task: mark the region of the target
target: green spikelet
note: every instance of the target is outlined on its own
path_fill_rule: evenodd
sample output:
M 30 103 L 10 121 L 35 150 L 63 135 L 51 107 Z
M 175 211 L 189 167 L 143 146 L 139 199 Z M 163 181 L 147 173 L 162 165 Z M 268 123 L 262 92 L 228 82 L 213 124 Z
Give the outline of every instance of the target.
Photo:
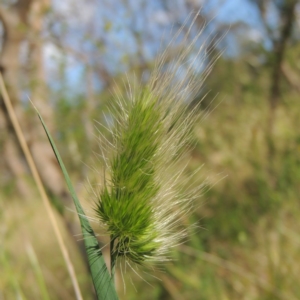
M 105 182 L 105 186 L 100 193 L 96 209 L 97 215 L 101 223 L 105 225 L 113 241 L 117 243 L 113 250 L 112 257 L 114 258 L 122 256 L 138 264 L 142 264 L 146 262 L 166 260 L 166 255 L 170 248 L 179 242 L 180 238 L 184 236 L 182 230 L 176 233 L 178 219 L 185 214 L 186 210 L 184 203 L 176 203 L 177 196 L 172 188 L 172 183 L 165 177 L 171 164 L 174 164 L 188 128 L 188 121 L 183 119 L 185 113 L 183 109 L 179 111 L 180 104 L 163 101 L 147 88 L 142 92 L 124 102 L 116 124 L 114 132 L 115 149 L 114 154 L 109 159 L 110 180 Z M 178 205 L 177 210 L 173 206 Z
M 146 87 L 129 88 L 128 92 L 129 96 L 125 99 L 119 96 L 115 109 L 117 113 L 112 132 L 113 138 L 113 145 L 105 159 L 109 175 L 98 195 L 95 208 L 98 220 L 105 227 L 111 238 L 111 254 L 113 265 L 119 256 L 140 265 L 148 263 L 164 261 L 169 259 L 168 255 L 171 248 L 181 243 L 187 232 L 181 225 L 181 221 L 188 215 L 199 190 L 188 191 L 184 194 L 174 187 L 181 184 L 180 174 L 182 169 L 174 172 L 184 145 L 189 142 L 189 135 L 197 117 L 195 110 L 189 111 L 184 104 L 197 93 L 203 81 L 193 73 L 193 63 L 196 58 L 190 61 L 190 54 L 197 41 L 196 37 L 188 47 L 183 48 L 176 62 L 170 65 L 167 69 L 163 68 L 166 54 L 162 55 Z M 176 77 L 182 70 L 183 64 L 185 76 L 180 82 Z M 203 74 L 203 79 L 208 75 L 211 65 Z M 200 48 L 195 57 L 199 57 L 202 52 Z
M 162 121 L 158 109 L 158 105 L 151 98 L 149 93 L 145 93 L 136 100 L 131 103 L 130 111 L 123 116 L 122 125 L 120 124 L 115 137 L 117 140 L 117 148 L 116 155 L 112 157 L 110 161 L 111 167 L 111 187 L 106 186 L 101 193 L 97 208 L 97 214 L 101 221 L 106 224 L 108 230 L 113 240 L 118 240 L 116 250 L 118 256 L 122 255 L 139 264 L 147 258 L 153 256 L 159 246 L 159 242 L 156 240 L 158 235 L 153 214 L 152 200 L 157 194 L 160 187 L 159 183 L 155 181 L 157 171 L 155 167 L 156 156 L 162 135 Z

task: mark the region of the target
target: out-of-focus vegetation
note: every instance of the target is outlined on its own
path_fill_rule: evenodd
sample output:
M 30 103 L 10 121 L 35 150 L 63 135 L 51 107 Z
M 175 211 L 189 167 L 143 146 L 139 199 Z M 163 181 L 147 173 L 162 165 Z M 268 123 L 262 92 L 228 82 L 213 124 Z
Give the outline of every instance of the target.
M 199 228 L 190 234 L 189 240 L 174 251 L 175 262 L 163 266 L 163 271 L 146 270 L 138 276 L 130 269 L 117 274 L 117 285 L 122 299 L 264 299 L 300 299 L 300 239 L 299 234 L 300 198 L 300 113 L 299 2 L 290 0 L 274 1 L 248 1 L 244 3 L 256 10 L 261 32 L 260 39 L 252 40 L 253 22 L 232 20 L 231 30 L 226 24 L 210 21 L 208 29 L 219 34 L 228 31 L 213 54 L 225 49 L 224 53 L 217 61 L 200 94 L 199 99 L 208 92 L 200 107 L 203 117 L 194 130 L 194 147 L 187 158 L 189 162 L 186 172 L 190 173 L 203 164 L 200 175 L 211 183 L 208 191 L 202 195 L 196 212 L 188 223 L 198 222 Z M 25 173 L 20 172 L 21 180 L 30 190 L 30 197 L 22 193 L 12 168 L 1 159 L 0 223 L 0 299 L 48 299 L 74 299 L 72 287 L 45 212 L 24 161 Z M 81 83 L 86 92 L 69 87 L 70 73 L 67 68 L 68 56 L 78 54 L 60 41 L 61 36 L 54 36 L 51 41 L 61 47 L 63 55 L 59 58 L 60 68 L 60 84 L 57 88 L 57 78 L 50 78 L 47 92 L 51 109 L 52 131 L 73 181 L 77 183 L 78 194 L 88 214 L 93 214 L 89 195 L 84 186 L 87 175 L 92 184 L 99 182 L 98 177 L 102 174 L 92 171 L 99 164 L 93 153 L 100 153 L 96 137 L 92 133 L 93 120 L 111 123 L 111 117 L 106 105 L 113 101 L 111 90 L 118 86 L 123 94 L 124 68 L 128 72 L 129 81 L 133 73 L 146 80 L 156 56 L 143 56 L 143 47 L 147 48 L 148 42 L 134 28 L 140 23 L 132 21 L 131 28 L 138 45 L 136 57 L 124 51 L 123 60 L 119 70 L 110 70 L 99 57 L 100 64 L 95 66 L 93 76 L 101 79 L 102 90 L 96 85 L 91 89 L 90 69 L 98 51 L 86 66 L 82 60 L 82 67 L 86 72 Z M 75 233 L 70 233 L 76 216 L 65 209 L 65 194 L 52 189 L 50 180 L 49 193 L 57 210 L 57 216 L 75 267 L 84 299 L 93 299 L 91 284 L 78 244 L 72 237 Z M 112 19 L 107 19 L 102 37 L 97 40 L 99 56 L 104 55 L 105 47 L 111 49 L 108 38 L 113 35 L 117 36 Z M 5 145 L 10 137 L 6 130 L 12 131 L 10 126 L 0 120 L 1 130 L 0 140 L 1 154 L 6 155 Z M 76 34 L 69 29 L 75 26 L 66 22 L 56 31 L 72 39 Z M 25 113 L 26 130 L 30 129 L 34 113 L 24 104 L 20 106 Z M 207 12 L 218 14 L 217 3 L 212 10 L 209 5 L 204 3 L 203 15 L 199 26 L 203 24 L 203 19 L 211 17 Z M 180 14 L 179 8 L 162 5 L 161 11 Z M 94 28 L 86 29 L 85 39 L 91 41 Z M 22 85 L 20 94 L 32 88 L 33 82 Z M 178 1 L 192 10 L 192 1 Z M 238 3 L 230 5 L 237 11 L 242 10 Z M 133 10 L 129 20 L 137 20 Z M 155 31 L 154 36 L 158 42 L 160 38 Z M 127 289 L 123 294 L 123 279 Z M 118 37 L 121 45 L 124 36 Z M 131 4 L 120 1 L 124 6 Z M 105 238 L 99 237 L 105 245 Z M 12 5 L 7 2 L 5 9 Z

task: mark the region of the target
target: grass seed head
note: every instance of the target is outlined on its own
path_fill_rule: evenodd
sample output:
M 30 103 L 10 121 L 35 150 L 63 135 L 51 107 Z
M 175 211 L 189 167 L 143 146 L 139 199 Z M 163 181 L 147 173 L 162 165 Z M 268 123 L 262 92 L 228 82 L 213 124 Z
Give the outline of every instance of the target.
M 191 211 L 197 190 L 187 191 L 184 195 L 176 186 L 181 184 L 181 177 L 182 169 L 174 173 L 175 167 L 181 156 L 183 146 L 188 143 L 193 124 L 197 118 L 196 109 L 192 110 L 188 109 L 187 102 L 197 94 L 202 84 L 203 78 L 207 76 L 211 66 L 207 67 L 206 71 L 202 72 L 202 79 L 195 72 L 194 66 L 196 60 L 203 60 L 205 49 L 205 44 L 195 54 L 195 49 L 201 33 L 182 49 L 176 60 L 171 63 L 166 63 L 168 51 L 164 52 L 158 61 L 147 86 L 136 85 L 128 87 L 128 97 L 116 96 L 117 100 L 114 109 L 116 118 L 112 129 L 113 145 L 105 159 L 109 176 L 105 180 L 102 188 L 99 192 L 95 210 L 100 223 L 104 225 L 114 244 L 111 255 L 115 257 L 123 257 L 139 265 L 169 260 L 170 249 L 182 242 L 188 231 L 182 227 L 182 221 Z M 189 36 L 185 36 L 182 45 L 187 42 Z

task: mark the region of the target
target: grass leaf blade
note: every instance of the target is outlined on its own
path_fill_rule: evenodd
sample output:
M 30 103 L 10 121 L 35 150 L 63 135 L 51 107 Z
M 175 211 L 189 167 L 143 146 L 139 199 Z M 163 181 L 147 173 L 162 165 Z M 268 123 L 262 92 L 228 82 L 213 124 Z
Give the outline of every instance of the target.
M 77 213 L 80 220 L 81 227 L 84 238 L 85 245 L 92 276 L 93 282 L 98 299 L 117 300 L 118 298 L 114 285 L 113 280 L 110 275 L 105 262 L 101 251 L 99 247 L 98 241 L 86 217 L 75 191 L 68 174 L 63 162 L 61 158 L 58 150 L 47 128 L 47 127 L 38 111 L 37 112 L 46 133 L 52 148 L 54 152 L 62 171 L 76 208 Z

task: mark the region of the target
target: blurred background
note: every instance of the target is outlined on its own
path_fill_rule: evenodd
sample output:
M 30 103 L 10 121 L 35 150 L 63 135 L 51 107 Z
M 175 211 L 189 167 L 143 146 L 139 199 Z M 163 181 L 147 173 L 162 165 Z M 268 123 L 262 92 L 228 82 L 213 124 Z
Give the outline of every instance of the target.
M 194 147 L 188 159 L 187 174 L 204 164 L 198 180 L 208 179 L 209 187 L 199 200 L 199 204 L 189 223 L 197 223 L 200 227 L 192 232 L 187 243 L 180 245 L 172 255 L 175 261 L 162 267 L 162 271 L 140 270 L 140 277 L 130 270 L 118 275 L 117 285 L 121 299 L 261 299 L 300 299 L 300 125 L 300 1 L 292 0 L 89 0 L 0 0 L 0 68 L 12 102 L 26 139 L 52 203 L 75 268 L 84 299 L 95 299 L 82 250 L 81 238 L 76 215 L 61 174 L 29 99 L 38 107 L 53 135 L 87 214 L 93 215 L 93 204 L 87 188 L 87 176 L 92 184 L 97 182 L 97 170 L 102 173 L 95 154 L 100 153 L 95 120 L 110 125 L 112 116 L 106 106 L 114 101 L 113 92 L 117 87 L 120 94 L 126 94 L 125 79 L 131 81 L 134 74 L 144 85 L 161 50 L 165 50 L 173 34 L 180 28 L 188 29 L 191 21 L 190 13 L 201 10 L 190 33 L 191 39 L 203 29 L 199 44 L 206 42 L 207 54 L 203 62 L 205 66 L 215 64 L 196 98 L 188 100 L 191 107 L 203 99 L 198 112 L 204 114 L 193 134 Z M 47 215 L 29 170 L 1 96 L 0 98 L 0 299 L 75 299 L 71 282 Z M 170 45 L 167 51 L 167 63 L 176 61 L 176 49 Z M 204 76 L 203 67 L 195 68 L 200 84 Z

